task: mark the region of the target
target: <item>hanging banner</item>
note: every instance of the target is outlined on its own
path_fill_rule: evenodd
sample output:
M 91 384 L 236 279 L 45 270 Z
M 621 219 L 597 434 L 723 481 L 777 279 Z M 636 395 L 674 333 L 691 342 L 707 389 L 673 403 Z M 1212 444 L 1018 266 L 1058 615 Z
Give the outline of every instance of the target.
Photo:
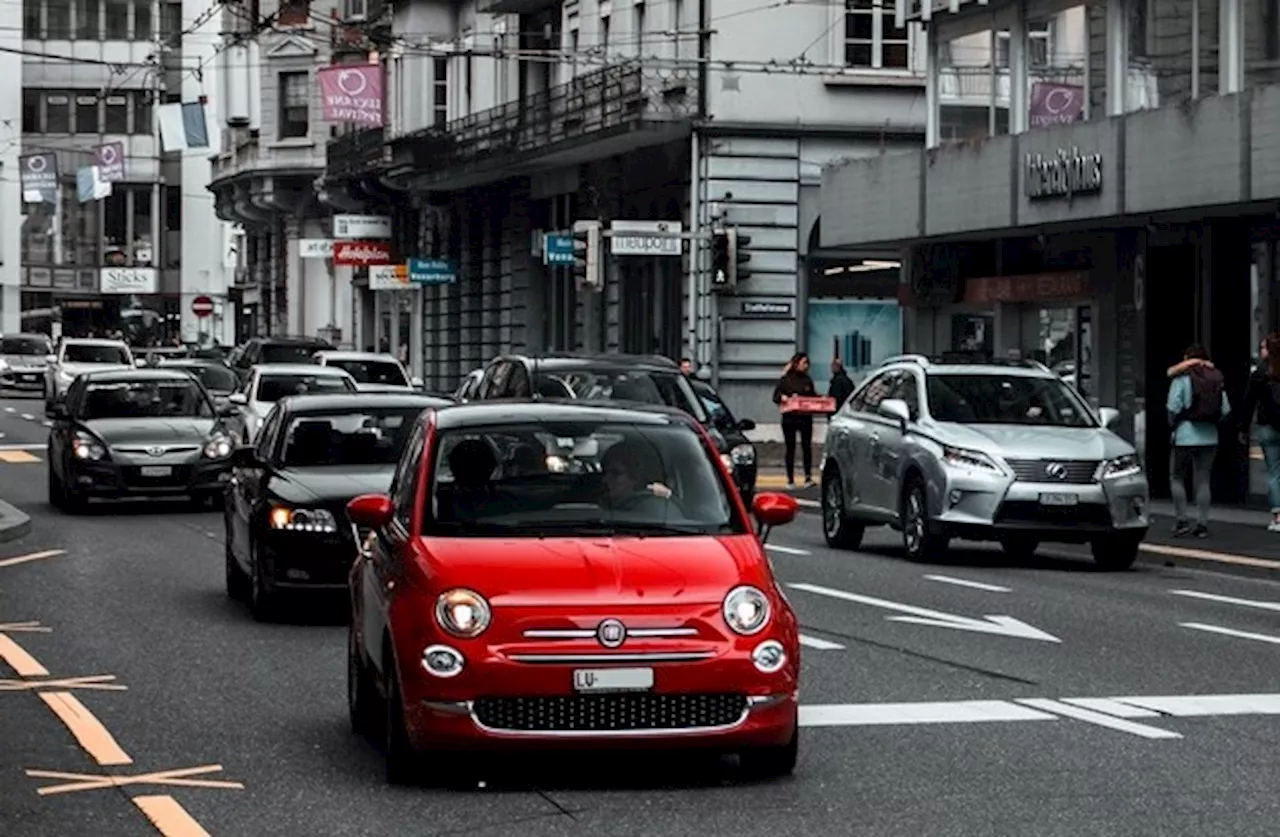
M 78 199 L 81 204 L 97 200 L 101 200 L 112 195 L 113 189 L 112 183 L 104 179 L 101 170 L 98 166 L 88 166 L 77 169 L 77 187 Z
M 112 142 L 93 147 L 94 164 L 100 171 L 100 179 L 106 182 L 118 182 L 124 180 L 124 169 L 125 151 L 123 142 Z
M 24 203 L 55 203 L 57 199 L 58 185 L 58 160 L 54 151 L 20 156 L 20 185 Z
M 328 67 L 317 71 L 322 101 L 322 120 L 326 122 L 354 124 L 380 128 L 383 124 L 383 85 L 381 64 L 358 64 Z
M 335 242 L 332 257 L 334 265 L 343 266 L 361 266 L 384 265 L 391 263 L 390 243 L 386 242 L 373 241 L 369 242 L 351 241 Z
M 1081 118 L 1083 112 L 1084 88 L 1078 85 L 1042 82 L 1032 84 L 1029 107 L 1029 119 L 1031 127 L 1045 127 L 1055 125 L 1072 123 Z

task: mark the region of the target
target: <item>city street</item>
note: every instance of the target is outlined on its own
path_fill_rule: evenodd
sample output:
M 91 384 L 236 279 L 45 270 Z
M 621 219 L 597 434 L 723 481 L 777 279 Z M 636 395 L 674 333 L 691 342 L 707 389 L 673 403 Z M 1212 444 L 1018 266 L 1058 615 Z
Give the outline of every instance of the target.
M 481 780 L 463 788 L 395 788 L 384 783 L 381 754 L 348 729 L 345 680 L 346 630 L 341 600 L 306 600 L 283 624 L 259 624 L 225 596 L 221 514 L 175 501 L 98 505 L 73 518 L 53 510 L 46 500 L 43 403 L 37 398 L 0 398 L 0 497 L 32 516 L 31 534 L 0 546 L 0 816 L 5 837 L 45 835 L 561 835 L 1038 835 L 1274 835 L 1280 818 L 1280 586 L 1268 579 L 1141 562 L 1131 573 L 1104 573 L 1062 551 L 1017 566 L 991 548 L 958 549 L 944 565 L 913 564 L 901 559 L 896 532 L 872 532 L 862 553 L 827 550 L 813 505 L 769 540 L 775 567 L 804 627 L 801 758 L 794 778 L 764 783 L 741 783 L 731 763 L 610 754 L 481 762 Z

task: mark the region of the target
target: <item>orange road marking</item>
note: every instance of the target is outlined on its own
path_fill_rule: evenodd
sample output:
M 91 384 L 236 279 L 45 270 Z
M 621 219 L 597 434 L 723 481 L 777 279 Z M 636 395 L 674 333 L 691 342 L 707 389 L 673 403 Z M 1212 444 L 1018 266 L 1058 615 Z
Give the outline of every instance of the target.
M 25 555 L 2 559 L 0 559 L 0 568 L 12 566 L 58 556 L 65 554 L 65 550 L 48 550 Z
M 109 682 L 116 680 L 115 676 L 109 675 L 100 675 L 53 679 L 49 680 L 10 680 L 0 679 L 0 692 L 9 691 L 31 691 L 43 688 L 78 689 L 89 689 L 119 691 L 127 690 L 126 686 Z
M 63 784 L 48 786 L 38 789 L 37 793 L 42 796 L 63 793 L 103 789 L 140 784 L 150 784 L 198 788 L 244 790 L 244 785 L 240 782 L 220 780 L 185 778 L 192 776 L 218 772 L 223 769 L 221 765 L 207 765 L 207 766 L 160 771 L 132 776 L 87 774 L 34 770 L 25 770 L 27 777 L 63 780 Z
M 1271 569 L 1280 569 L 1280 561 L 1270 560 L 1241 555 L 1237 555 L 1193 548 L 1179 547 L 1160 544 L 1144 543 L 1139 548 L 1145 552 L 1169 556 L 1195 559 L 1230 564 Z
M 23 621 L 25 622 L 7 623 L 0 623 L 0 633 L 11 632 L 50 633 L 53 628 L 42 626 L 36 621 Z
M 12 464 L 16 464 L 37 463 L 41 461 L 39 458 L 25 451 L 19 450 L 0 450 L 0 462 Z
M 165 837 L 212 837 L 172 796 L 162 795 L 132 797 L 132 801 Z
M 71 692 L 44 692 L 39 696 L 59 718 L 77 740 L 83 749 L 99 764 L 107 766 L 132 764 L 133 760 L 119 745 L 111 734 L 91 712 Z
M 20 677 L 44 677 L 49 676 L 50 672 L 25 650 L 9 637 L 0 632 L 0 656 Z

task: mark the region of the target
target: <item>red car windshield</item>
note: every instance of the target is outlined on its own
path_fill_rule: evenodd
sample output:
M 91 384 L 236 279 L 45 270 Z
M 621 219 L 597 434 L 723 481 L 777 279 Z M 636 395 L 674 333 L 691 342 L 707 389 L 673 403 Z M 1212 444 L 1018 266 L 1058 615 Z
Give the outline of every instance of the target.
M 691 428 L 685 426 L 576 421 L 503 425 L 445 431 L 436 446 L 434 475 L 423 527 L 426 533 L 454 536 L 688 535 L 745 533 L 751 530 L 735 509 L 728 490 L 703 442 Z

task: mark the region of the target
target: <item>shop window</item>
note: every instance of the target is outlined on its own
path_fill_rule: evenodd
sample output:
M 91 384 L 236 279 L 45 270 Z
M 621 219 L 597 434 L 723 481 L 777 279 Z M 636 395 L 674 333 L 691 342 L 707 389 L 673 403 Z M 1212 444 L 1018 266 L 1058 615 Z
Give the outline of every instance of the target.
M 311 93 L 310 78 L 308 72 L 289 72 L 280 74 L 279 79 L 281 104 L 279 134 L 280 138 L 302 138 L 308 136 L 310 124 L 310 103 Z
M 23 38 L 31 40 L 38 40 L 42 38 L 43 34 L 41 16 L 42 18 L 42 5 L 40 0 L 24 0 L 23 13 Z
M 81 40 L 97 41 L 101 38 L 101 9 L 99 0 L 76 0 L 75 13 L 76 37 Z
M 71 0 L 45 0 L 45 39 L 50 40 L 69 40 L 72 34 L 71 15 Z
M 133 5 L 134 21 L 133 40 L 149 40 L 154 36 L 152 6 L 150 0 L 137 0 Z
M 124 94 L 109 95 L 104 101 L 104 126 L 103 131 L 108 134 L 128 134 L 128 96 Z
M 65 93 L 47 92 L 45 96 L 45 132 L 53 134 L 71 134 L 71 97 Z
M 893 0 L 846 0 L 844 27 L 844 64 L 852 68 L 873 69 L 910 70 L 910 33 L 907 27 L 896 27 Z
M 132 133 L 139 134 L 153 134 L 152 92 L 148 91 L 134 91 L 132 96 L 133 104 L 133 112 Z
M 127 0 L 106 0 L 105 7 L 105 17 L 104 40 L 128 40 L 128 27 L 129 5 Z
M 31 89 L 23 89 L 22 129 L 23 133 L 41 133 L 43 128 L 40 117 L 41 98 L 40 91 Z

